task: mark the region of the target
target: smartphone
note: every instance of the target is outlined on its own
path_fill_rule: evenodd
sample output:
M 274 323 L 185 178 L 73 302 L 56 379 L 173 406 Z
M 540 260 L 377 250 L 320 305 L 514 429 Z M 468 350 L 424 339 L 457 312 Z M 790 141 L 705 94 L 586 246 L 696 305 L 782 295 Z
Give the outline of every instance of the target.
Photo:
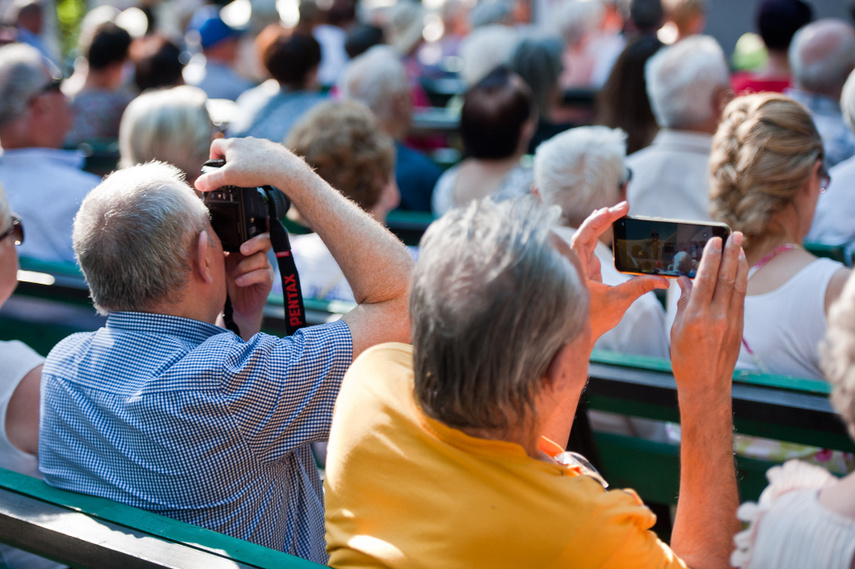
M 681 276 L 694 277 L 704 248 L 708 240 L 716 236 L 721 237 L 724 242 L 731 233 L 730 227 L 723 223 L 711 222 L 699 222 L 638 216 L 624 216 L 613 223 L 613 254 L 615 268 L 620 272 L 645 275 L 657 275 L 675 278 Z

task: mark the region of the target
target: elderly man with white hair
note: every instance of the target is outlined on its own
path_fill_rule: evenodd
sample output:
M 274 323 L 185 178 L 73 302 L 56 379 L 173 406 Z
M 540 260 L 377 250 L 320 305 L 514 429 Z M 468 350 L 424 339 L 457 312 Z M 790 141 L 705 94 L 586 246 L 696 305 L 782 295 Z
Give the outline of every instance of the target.
M 741 336 L 742 310 L 748 268 L 741 250 L 742 235 L 734 232 L 725 245 L 716 237 L 707 244 L 696 281 L 682 280 L 684 296 L 673 331 L 672 364 L 678 388 L 682 427 L 680 495 L 670 549 L 649 530 L 656 519 L 633 491 L 605 490 L 606 482 L 575 453 L 567 453 L 557 444 L 568 440 L 574 413 L 586 383 L 591 347 L 638 296 L 664 284 L 662 277 L 639 277 L 612 288 L 603 284 L 594 250 L 597 240 L 627 209 L 626 203 L 598 210 L 581 225 L 570 246 L 553 232 L 559 208 L 545 208 L 530 197 L 496 203 L 488 198 L 451 211 L 427 228 L 412 281 L 409 306 L 413 344 L 386 344 L 370 349 L 353 363 L 345 377 L 333 421 L 325 480 L 327 547 L 334 568 L 496 568 L 716 568 L 726 566 L 736 522 L 737 491 L 732 453 L 731 381 Z
M 403 143 L 408 134 L 412 119 L 412 101 L 406 69 L 398 54 L 390 46 L 375 46 L 351 61 L 345 69 L 338 86 L 343 98 L 355 100 L 363 103 L 374 113 L 379 129 L 394 139 L 396 152 L 395 175 L 400 194 L 400 208 L 405 210 L 430 212 L 433 189 L 443 170 L 427 156 Z
M 794 87 L 783 92 L 807 107 L 822 138 L 827 166 L 833 166 L 855 154 L 855 135 L 845 124 L 841 113 L 840 100 L 842 89 L 850 73 L 855 67 L 855 28 L 843 20 L 826 18 L 807 25 L 796 32 L 790 46 L 788 55 L 793 77 Z
M 612 207 L 625 200 L 630 174 L 624 163 L 626 143 L 626 134 L 622 131 L 601 126 L 577 127 L 557 135 L 537 148 L 534 159 L 534 190 L 545 204 L 560 206 L 562 228 L 555 231 L 568 240 L 591 212 L 604 207 Z M 663 307 L 653 294 L 646 294 L 630 306 L 620 324 L 599 339 L 595 348 L 667 358 L 669 351 Z M 603 282 L 609 285 L 616 285 L 629 280 L 629 276 L 620 273 L 614 268 L 611 249 L 613 232 L 609 229 L 601 235 L 594 251 L 602 267 Z
M 626 134 L 620 130 L 601 126 L 577 127 L 558 135 L 538 146 L 534 159 L 534 191 L 545 204 L 561 207 L 561 227 L 556 227 L 555 232 L 569 242 L 590 213 L 604 207 L 614 206 L 626 199 L 626 189 L 631 175 L 625 164 Z M 670 357 L 664 308 L 652 292 L 643 295 L 629 307 L 618 325 L 601 336 L 594 347 L 600 349 L 665 358 Z M 666 440 L 665 423 L 601 412 L 591 411 L 589 415 L 593 427 L 601 431 L 640 435 L 650 439 Z M 603 283 L 614 287 L 632 278 L 617 271 L 614 266 L 611 247 L 613 238 L 612 229 L 607 229 L 596 244 L 594 252 L 600 263 Z
M 71 235 L 73 218 L 87 192 L 99 183 L 101 177 L 82 171 L 83 155 L 62 149 L 64 139 L 72 126 L 73 116 L 68 100 L 61 90 L 61 75 L 38 50 L 28 45 L 12 44 L 0 48 L 0 141 L 3 151 L 0 161 L 0 181 L 6 189 L 10 206 L 28 222 L 28 239 L 20 248 L 20 255 L 53 262 L 74 262 Z
M 251 138 L 213 141 L 210 156 L 227 161 L 223 166 L 196 179 L 196 189 L 207 192 L 223 186 L 254 187 L 271 184 L 283 191 L 327 246 L 351 287 L 358 306 L 339 321 L 300 329 L 284 339 L 260 332 L 263 311 L 274 275 L 267 258 L 271 239 L 263 232 L 227 254 L 212 227 L 208 209 L 174 166 L 153 162 L 116 171 L 86 197 L 74 222 L 74 247 L 97 310 L 108 315 L 106 325 L 95 332 L 71 335 L 49 353 L 42 375 L 42 411 L 39 442 L 39 468 L 50 485 L 115 500 L 325 564 L 322 493 L 310 443 L 326 439 L 342 376 L 356 354 L 381 341 L 408 341 L 407 290 L 412 260 L 404 247 L 394 236 L 315 174 L 307 164 L 276 142 Z M 223 328 L 227 298 L 240 334 Z
M 712 143 L 712 135 L 716 129 L 722 109 L 730 97 L 728 64 L 720 45 L 712 37 L 699 35 L 690 37 L 658 52 L 646 64 L 645 72 L 648 94 L 653 112 L 660 130 L 650 146 L 630 155 L 626 162 L 635 174 L 628 190 L 631 214 L 694 220 L 709 220 L 709 159 Z
M 810 231 L 804 240 L 831 245 L 844 245 L 846 258 L 851 259 L 855 253 L 855 182 L 855 155 L 839 163 L 829 170 L 830 182 L 828 190 L 819 196 Z M 852 71 L 843 88 L 840 101 L 844 122 L 854 134 L 855 132 L 855 71 Z

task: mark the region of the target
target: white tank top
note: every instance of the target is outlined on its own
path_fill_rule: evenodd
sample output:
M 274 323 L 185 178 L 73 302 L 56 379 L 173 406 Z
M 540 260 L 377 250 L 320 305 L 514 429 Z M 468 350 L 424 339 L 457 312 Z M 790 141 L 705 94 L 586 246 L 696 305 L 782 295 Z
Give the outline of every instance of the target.
M 824 306 L 826 290 L 832 277 L 844 265 L 831 259 L 819 258 L 802 269 L 781 286 L 766 294 L 746 296 L 743 341 L 735 369 L 765 372 L 806 378 L 825 379 L 819 367 L 818 346 L 825 333 L 827 325 Z

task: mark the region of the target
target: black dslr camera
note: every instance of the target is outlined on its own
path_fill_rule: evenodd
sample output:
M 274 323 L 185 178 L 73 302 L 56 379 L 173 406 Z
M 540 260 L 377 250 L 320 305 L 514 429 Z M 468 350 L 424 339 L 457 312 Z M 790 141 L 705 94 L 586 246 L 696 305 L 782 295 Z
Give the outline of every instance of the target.
M 284 219 L 291 203 L 281 191 L 271 186 L 263 186 L 252 188 L 245 188 L 233 186 L 223 186 L 215 190 L 203 194 L 203 201 L 210 211 L 212 228 L 220 238 L 224 251 L 237 252 L 243 242 L 261 233 L 268 231 L 269 220 L 272 216 L 277 221 Z M 202 173 L 209 173 L 213 169 L 221 167 L 225 164 L 225 160 L 208 160 L 202 167 Z

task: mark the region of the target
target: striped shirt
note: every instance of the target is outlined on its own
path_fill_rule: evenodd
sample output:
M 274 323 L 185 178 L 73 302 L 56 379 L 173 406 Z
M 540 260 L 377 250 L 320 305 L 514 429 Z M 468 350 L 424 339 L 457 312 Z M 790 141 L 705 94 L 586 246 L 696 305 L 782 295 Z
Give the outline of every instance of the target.
M 322 488 L 308 442 L 326 440 L 341 380 L 352 359 L 352 340 L 347 325 L 342 321 L 304 329 L 285 339 L 259 333 L 247 342 L 230 332 L 203 322 L 168 315 L 122 312 L 109 315 L 106 326 L 95 332 L 75 334 L 60 342 L 48 356 L 43 370 L 39 453 L 40 467 L 48 484 L 115 500 L 325 564 Z

